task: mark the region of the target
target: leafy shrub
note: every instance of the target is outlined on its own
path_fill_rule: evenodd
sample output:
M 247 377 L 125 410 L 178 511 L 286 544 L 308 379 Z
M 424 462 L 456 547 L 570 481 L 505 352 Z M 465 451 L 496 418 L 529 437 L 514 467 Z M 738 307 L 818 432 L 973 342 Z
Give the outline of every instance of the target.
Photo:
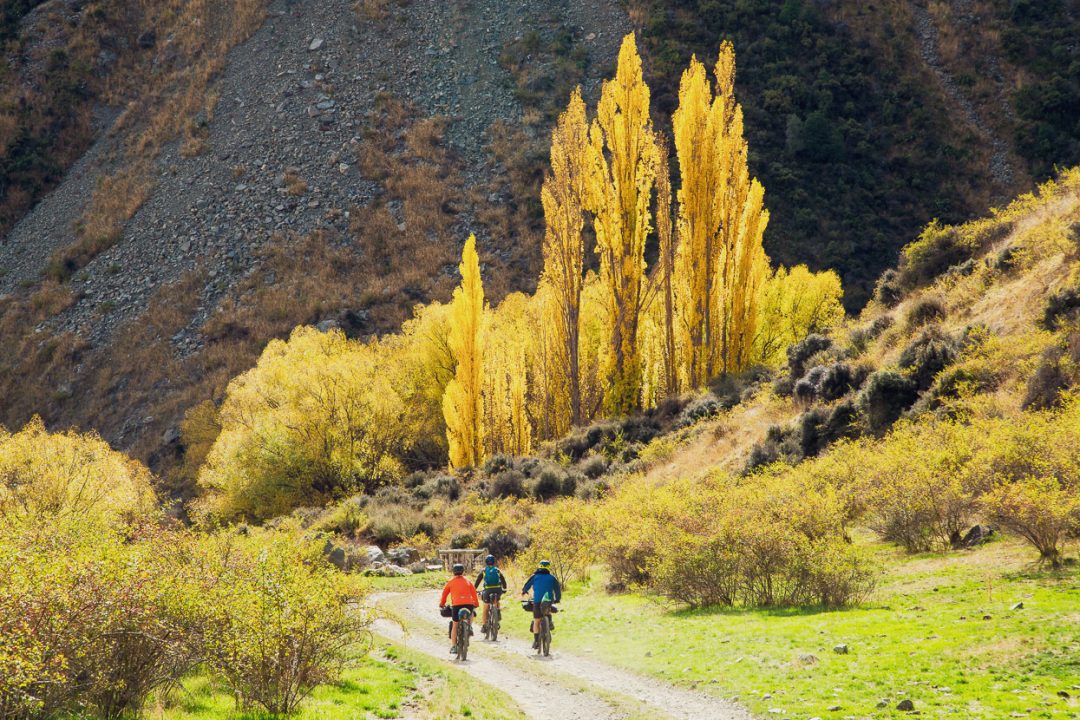
M 1069 534 L 1080 532 L 1080 490 L 1076 486 L 1068 487 L 1061 481 L 1052 477 L 1029 477 L 1016 481 L 1002 484 L 985 498 L 983 505 L 992 518 L 1003 526 L 1019 535 L 1040 552 L 1040 562 L 1045 562 L 1056 568 L 1061 566 L 1063 540 Z
M 838 362 L 812 368 L 794 385 L 793 396 L 804 403 L 809 404 L 817 400 L 831 402 L 839 399 L 860 387 L 870 373 L 866 366 L 853 366 L 844 362 Z
M 892 370 L 880 370 L 870 376 L 857 398 L 857 405 L 870 431 L 878 435 L 882 434 L 918 399 L 918 387 L 915 381 L 900 373 Z
M 288 341 L 274 340 L 267 345 L 255 368 L 232 380 L 220 414 L 222 429 L 197 480 L 205 492 L 199 510 L 208 517 L 265 519 L 285 514 L 297 506 L 325 503 L 350 492 L 371 492 L 387 482 L 403 475 L 401 457 L 407 454 L 417 436 L 412 418 L 401 415 L 403 406 L 410 413 L 423 413 L 427 409 L 399 394 L 379 346 L 350 341 L 339 331 L 322 332 L 302 326 L 294 331 Z
M 795 428 L 785 428 L 778 425 L 772 425 L 767 431 L 765 439 L 752 447 L 747 459 L 744 469 L 744 473 L 750 473 L 758 469 L 781 461 L 791 464 L 799 462 L 803 456 L 799 434 Z
M 907 311 L 905 321 L 909 331 L 942 319 L 946 317 L 947 310 L 943 300 L 939 297 L 931 295 L 918 298 Z
M 687 427 L 701 420 L 716 416 L 723 408 L 720 400 L 711 394 L 696 397 L 687 404 L 679 414 L 678 419 L 675 423 L 676 427 Z
M 166 542 L 152 526 L 141 529 L 133 542 L 118 528 L 109 528 L 78 516 L 0 525 L 0 559 L 5 571 L 0 577 L 0 718 L 48 718 L 86 712 L 109 718 L 138 713 L 151 692 L 172 685 L 198 661 L 197 616 L 189 612 L 182 575 L 174 553 L 175 541 Z
M 795 379 L 805 376 L 807 362 L 816 355 L 832 348 L 833 342 L 829 337 L 818 334 L 811 334 L 803 340 L 790 346 L 787 351 L 789 372 L 790 376 Z
M 531 493 L 534 498 L 540 501 L 547 501 L 561 494 L 563 489 L 562 475 L 551 470 L 547 470 L 532 482 Z
M 354 577 L 335 571 L 312 546 L 300 544 L 287 534 L 262 533 L 252 538 L 230 533 L 212 537 L 202 545 L 200 558 L 210 580 L 199 595 L 205 630 L 202 640 L 206 663 L 212 671 L 221 676 L 246 707 L 258 706 L 273 714 L 290 714 L 317 685 L 334 680 L 349 660 L 349 650 L 365 639 L 367 620 L 350 605 L 362 597 L 362 588 Z
M 371 521 L 365 510 L 361 498 L 354 497 L 346 499 L 321 515 L 313 526 L 315 530 L 357 539 L 371 527 Z
M 909 552 L 919 552 L 956 545 L 973 520 L 978 496 L 985 486 L 985 479 L 968 467 L 980 447 L 979 439 L 968 426 L 957 422 L 927 420 L 920 423 L 903 423 L 892 432 L 886 442 L 866 460 L 857 484 L 866 504 L 868 525 L 883 538 L 901 545 Z
M 862 328 L 858 328 L 852 331 L 849 337 L 852 351 L 856 355 L 865 352 L 871 342 L 877 338 L 895 323 L 891 315 L 883 315 L 876 318 L 867 326 Z
M 484 475 L 496 475 L 502 472 L 513 468 L 514 463 L 512 457 L 504 454 L 496 454 L 484 461 L 483 468 Z
M 549 559 L 552 563 L 552 570 L 562 585 L 586 578 L 590 567 L 596 559 L 596 550 L 594 544 L 597 532 L 598 521 L 595 508 L 580 500 L 567 498 L 556 501 L 540 510 L 530 528 L 531 543 L 523 556 L 524 563 L 532 565 L 542 559 Z
M 583 475 L 590 479 L 595 479 L 600 477 L 607 472 L 609 465 L 609 461 L 601 455 L 594 455 L 581 463 L 580 468 Z
M 959 229 L 952 226 L 943 226 L 935 220 L 928 225 L 918 239 L 904 248 L 902 252 L 898 279 L 902 287 L 909 290 L 925 286 L 948 270 L 970 256 L 971 249 L 964 240 Z
M 905 292 L 901 282 L 899 271 L 889 268 L 879 278 L 874 289 L 874 299 L 885 307 L 890 308 L 898 304 L 903 299 Z
M 481 545 L 498 558 L 508 558 L 516 556 L 528 547 L 528 540 L 519 533 L 501 527 L 490 530 L 481 540 Z M 472 547 L 474 543 L 470 540 L 462 544 L 455 544 L 454 547 Z
M 579 483 L 578 477 L 574 474 L 568 473 L 562 478 L 561 493 L 562 495 L 568 497 L 574 497 L 577 495 Z
M 495 476 L 491 482 L 489 493 L 492 498 L 506 498 L 510 497 L 519 498 L 524 498 L 527 494 L 524 484 L 525 477 L 519 470 L 509 469 L 502 472 Z
M 1014 246 L 1009 246 L 1004 248 L 997 254 L 992 263 L 993 269 L 1006 273 L 1010 272 L 1018 268 L 1020 264 L 1021 252 Z
M 1066 323 L 1074 321 L 1080 308 L 1080 287 L 1068 287 L 1054 293 L 1048 297 L 1040 323 L 1043 328 L 1052 331 L 1057 331 Z
M 150 473 L 145 467 L 110 448 L 108 444 L 95 435 L 79 435 L 75 433 L 49 434 L 40 419 L 35 417 L 22 431 L 11 435 L 0 429 L 0 515 L 9 519 L 41 519 L 63 515 L 75 515 L 111 524 L 147 514 L 154 504 Z
M 799 420 L 800 449 L 803 457 L 815 457 L 835 442 L 845 438 L 852 438 L 858 435 L 857 423 L 858 413 L 854 403 L 849 400 L 838 404 L 832 408 L 817 407 L 810 410 L 802 415 Z
M 1073 378 L 1061 348 L 1053 347 L 1043 353 L 1040 363 L 1028 381 L 1022 406 L 1026 410 L 1045 410 L 1058 405 L 1062 399 L 1062 393 L 1072 385 Z
M 656 544 L 647 562 L 649 587 L 658 593 L 695 607 L 722 605 L 764 606 L 845 605 L 862 599 L 874 585 L 875 571 L 867 557 L 848 543 L 843 532 L 841 508 L 833 496 L 806 485 L 795 486 L 776 476 L 762 475 L 747 483 L 722 478 L 705 482 L 677 482 L 654 491 L 680 504 L 680 509 L 664 519 L 664 541 Z M 633 533 L 643 523 L 636 521 L 626 525 Z
M 938 374 L 956 360 L 957 348 L 955 341 L 938 330 L 932 328 L 925 331 L 903 350 L 899 359 L 899 364 L 914 382 L 919 392 L 929 388 Z

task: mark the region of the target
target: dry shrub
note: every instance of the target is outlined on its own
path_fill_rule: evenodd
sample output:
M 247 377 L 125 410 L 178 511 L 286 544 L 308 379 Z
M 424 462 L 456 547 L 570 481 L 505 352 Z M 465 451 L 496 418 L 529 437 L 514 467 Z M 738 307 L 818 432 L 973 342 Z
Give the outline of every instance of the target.
M 293 197 L 300 196 L 308 191 L 308 184 L 294 171 L 290 170 L 285 173 L 283 178 L 286 192 Z
M 387 19 L 389 15 L 390 0 L 357 0 L 354 5 L 354 9 L 358 17 L 362 20 L 377 22 L 381 22 Z
M 146 166 L 137 163 L 101 179 L 77 227 L 79 238 L 75 243 L 57 250 L 50 259 L 46 272 L 51 279 L 60 282 L 68 279 L 102 252 L 117 243 L 121 238 L 124 225 L 138 210 L 148 198 L 152 190 L 150 175 Z
M 1065 538 L 1080 532 L 1080 489 L 1074 480 L 1070 483 L 1054 477 L 1029 477 L 1014 482 L 1001 485 L 983 499 L 983 506 L 992 518 L 1006 528 L 1022 537 L 1040 553 L 1039 563 L 1049 563 L 1054 569 L 1062 566 L 1062 545 Z
M 601 504 L 601 547 L 611 548 L 612 533 L 617 526 L 623 546 L 636 551 L 649 589 L 693 607 L 721 605 L 765 606 L 846 605 L 863 599 L 874 585 L 875 571 L 867 556 L 849 544 L 843 530 L 844 513 L 835 495 L 808 482 L 792 483 L 790 477 L 768 474 L 744 481 L 722 477 L 699 481 L 680 481 L 649 489 L 637 480 L 629 485 L 633 499 L 650 496 L 648 507 L 619 500 L 625 488 L 618 488 L 612 501 Z
M 31 297 L 30 304 L 37 319 L 42 320 L 56 316 L 76 303 L 75 296 L 71 289 L 52 281 L 48 281 L 42 284 L 38 290 Z

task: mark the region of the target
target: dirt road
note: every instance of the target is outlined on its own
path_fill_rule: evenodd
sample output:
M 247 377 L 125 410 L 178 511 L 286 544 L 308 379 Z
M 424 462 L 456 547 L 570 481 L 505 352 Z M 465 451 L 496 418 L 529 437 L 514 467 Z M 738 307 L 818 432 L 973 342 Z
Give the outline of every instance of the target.
M 541 658 L 523 641 L 501 637 L 497 643 L 488 643 L 478 636 L 470 647 L 469 660 L 456 666 L 509 694 L 530 718 L 602 719 L 630 717 L 687 720 L 751 720 L 747 711 L 725 700 L 642 677 L 595 660 L 559 651 L 557 632 L 552 657 Z M 375 625 L 377 633 L 423 653 L 450 661 L 444 622 L 436 613 L 438 594 L 431 591 L 382 596 L 379 603 L 404 621 L 407 631 L 389 621 L 381 620 Z

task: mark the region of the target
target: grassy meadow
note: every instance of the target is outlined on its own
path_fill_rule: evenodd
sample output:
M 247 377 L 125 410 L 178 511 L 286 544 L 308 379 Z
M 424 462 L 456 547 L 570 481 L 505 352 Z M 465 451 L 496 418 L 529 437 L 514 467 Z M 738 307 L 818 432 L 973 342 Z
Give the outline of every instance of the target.
M 1032 566 L 1028 549 L 1008 540 L 957 553 L 905 556 L 886 544 L 876 548 L 883 565 L 883 578 L 868 602 L 845 610 L 791 609 L 729 609 L 681 610 L 640 594 L 608 595 L 602 577 L 570 589 L 558 618 L 554 649 L 586 655 L 676 684 L 734 698 L 764 717 L 816 718 L 890 718 L 907 716 L 895 707 L 909 698 L 922 717 L 994 720 L 1009 717 L 1080 719 L 1080 573 L 1074 563 L 1057 573 Z M 522 622 L 505 622 L 503 631 L 522 637 Z M 834 650 L 846 644 L 846 655 Z

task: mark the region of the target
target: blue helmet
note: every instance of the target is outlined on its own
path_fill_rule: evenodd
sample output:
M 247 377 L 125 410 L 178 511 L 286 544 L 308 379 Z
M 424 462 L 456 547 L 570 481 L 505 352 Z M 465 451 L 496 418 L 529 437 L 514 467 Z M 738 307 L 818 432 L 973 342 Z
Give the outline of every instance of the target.
M 490 566 L 495 564 L 496 560 L 495 556 L 490 554 L 485 558 L 485 564 Z

